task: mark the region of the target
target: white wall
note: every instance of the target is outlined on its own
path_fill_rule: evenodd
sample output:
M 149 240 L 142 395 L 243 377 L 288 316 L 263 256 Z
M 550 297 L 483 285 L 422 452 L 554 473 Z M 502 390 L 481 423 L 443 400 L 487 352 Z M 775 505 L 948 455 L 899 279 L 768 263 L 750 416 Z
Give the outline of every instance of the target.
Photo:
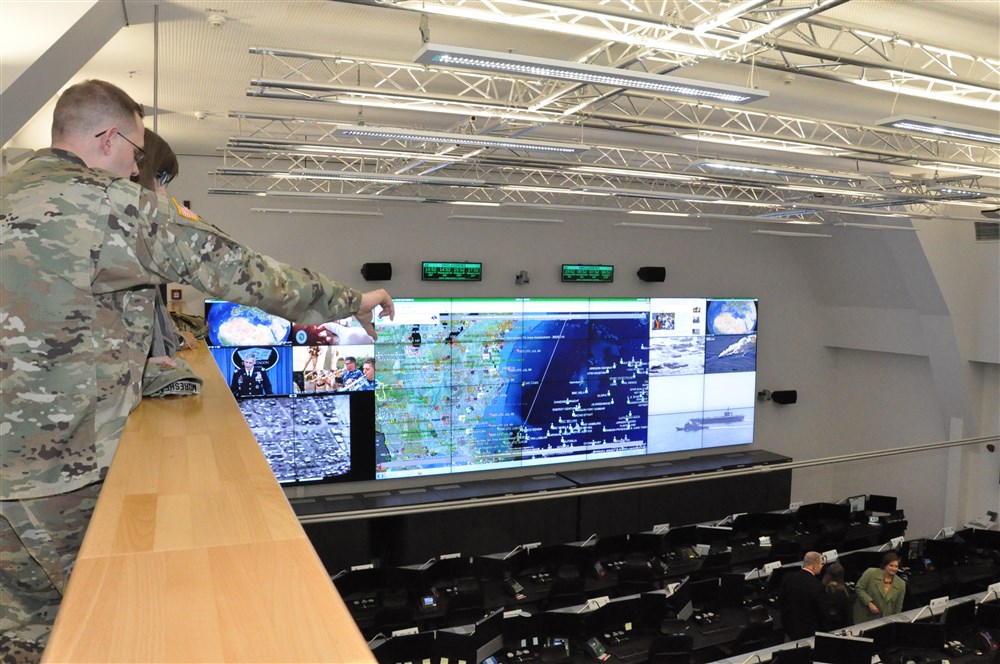
M 969 364 L 967 354 L 991 342 L 980 321 L 984 308 L 954 305 L 963 319 L 951 325 L 952 288 L 940 289 L 923 250 L 922 233 L 843 231 L 826 240 L 749 235 L 749 227 L 733 222 L 712 222 L 713 232 L 699 233 L 616 228 L 612 219 L 599 214 L 558 211 L 528 215 L 564 218 L 562 225 L 508 224 L 452 221 L 447 218 L 454 208 L 442 205 L 327 203 L 330 209 L 381 209 L 383 218 L 249 213 L 251 207 L 300 208 L 306 205 L 292 199 L 206 195 L 212 179 L 206 175 L 218 162 L 209 158 L 182 158 L 182 172 L 170 191 L 191 201 L 193 209 L 241 240 L 286 262 L 312 267 L 336 279 L 364 288 L 358 269 L 364 262 L 392 262 L 394 276 L 385 286 L 395 297 L 532 296 L 750 296 L 759 297 L 758 389 L 797 389 L 800 401 L 794 407 L 760 403 L 756 420 L 756 445 L 801 461 L 948 440 L 954 419 L 978 423 L 966 436 L 997 432 L 997 363 L 975 351 L 979 364 Z M 810 502 L 840 499 L 856 493 L 898 494 L 910 520 L 912 536 L 935 534 L 947 518 L 966 520 L 998 506 L 998 455 L 965 447 L 956 456 L 938 452 L 795 471 L 792 499 Z M 473 284 L 421 283 L 418 270 L 421 260 L 470 260 L 484 263 L 483 282 Z M 983 297 L 997 299 L 997 284 L 982 284 L 980 272 L 997 271 L 989 257 L 975 263 L 956 259 L 969 242 L 955 240 L 947 256 L 935 256 L 955 269 L 954 281 L 976 286 Z M 615 284 L 603 286 L 559 283 L 559 266 L 566 262 L 615 264 Z M 662 284 L 642 283 L 633 274 L 642 265 L 665 265 L 668 279 Z M 512 217 L 511 212 L 487 208 L 462 208 L 460 212 Z M 527 269 L 531 284 L 516 287 L 513 275 Z M 956 465 L 975 481 L 963 484 L 954 473 Z M 186 295 L 189 307 L 198 312 L 200 296 Z

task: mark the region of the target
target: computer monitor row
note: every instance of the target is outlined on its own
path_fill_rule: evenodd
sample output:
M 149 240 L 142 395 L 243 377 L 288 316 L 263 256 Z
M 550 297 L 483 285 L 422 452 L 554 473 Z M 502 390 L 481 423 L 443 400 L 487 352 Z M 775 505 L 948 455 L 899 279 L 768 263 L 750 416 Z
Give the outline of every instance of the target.
M 953 655 L 967 654 L 973 656 L 994 658 L 1000 649 L 1000 601 L 979 603 L 971 596 L 948 606 L 941 615 L 914 622 L 906 621 L 889 622 L 864 630 L 858 635 L 849 636 L 819 633 L 815 635 L 811 661 L 833 664 L 853 664 L 872 661 L 872 657 L 898 651 L 904 656 L 901 661 L 914 661 L 925 654 L 921 650 L 939 654 L 949 649 Z M 795 651 L 771 659 L 786 664 L 797 661 Z
M 351 319 L 309 326 L 271 316 L 253 308 L 215 300 L 206 301 L 208 341 L 215 359 L 282 482 L 288 483 L 393 478 L 528 467 L 751 444 L 754 430 L 758 300 L 702 298 L 537 299 L 396 299 L 394 321 L 381 320 L 376 342 Z

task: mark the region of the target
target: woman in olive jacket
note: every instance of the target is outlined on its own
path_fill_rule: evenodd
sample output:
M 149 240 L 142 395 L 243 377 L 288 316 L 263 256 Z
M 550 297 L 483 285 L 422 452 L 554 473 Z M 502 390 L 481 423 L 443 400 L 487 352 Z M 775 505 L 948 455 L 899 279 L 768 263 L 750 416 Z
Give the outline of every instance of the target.
M 895 552 L 888 552 L 882 559 L 880 568 L 868 568 L 855 585 L 856 599 L 853 610 L 855 624 L 894 614 L 901 612 L 905 593 L 905 582 L 897 575 L 900 558 Z

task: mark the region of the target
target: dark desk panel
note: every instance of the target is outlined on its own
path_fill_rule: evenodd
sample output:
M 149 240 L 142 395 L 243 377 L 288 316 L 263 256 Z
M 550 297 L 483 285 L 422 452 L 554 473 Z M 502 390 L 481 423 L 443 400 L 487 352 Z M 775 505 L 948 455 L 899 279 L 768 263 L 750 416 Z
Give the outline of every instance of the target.
M 472 498 L 481 498 L 508 495 L 518 495 L 569 488 L 573 487 L 574 483 L 570 480 L 557 474 L 543 474 L 529 477 L 479 481 L 459 483 L 455 482 L 431 487 L 435 494 L 442 500 L 456 500 Z

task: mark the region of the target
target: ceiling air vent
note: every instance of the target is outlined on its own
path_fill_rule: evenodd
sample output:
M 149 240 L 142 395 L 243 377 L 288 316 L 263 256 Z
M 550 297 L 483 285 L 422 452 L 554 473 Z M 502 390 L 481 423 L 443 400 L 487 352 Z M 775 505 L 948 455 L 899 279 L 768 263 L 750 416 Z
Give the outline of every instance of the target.
M 1000 241 L 1000 222 L 987 222 L 975 221 L 975 238 L 977 242 L 982 241 Z

